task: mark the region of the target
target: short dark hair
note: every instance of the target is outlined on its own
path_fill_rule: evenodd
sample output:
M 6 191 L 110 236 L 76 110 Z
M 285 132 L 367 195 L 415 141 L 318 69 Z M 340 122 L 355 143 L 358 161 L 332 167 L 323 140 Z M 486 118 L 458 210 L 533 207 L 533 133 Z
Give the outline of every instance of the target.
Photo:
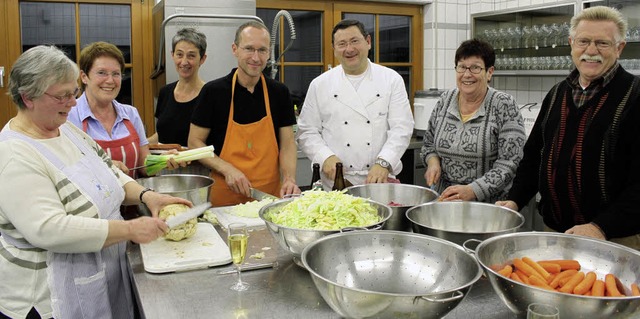
M 471 57 L 480 57 L 483 61 L 487 69 L 495 65 L 495 52 L 492 46 L 488 43 L 482 40 L 476 39 L 471 39 L 463 42 L 461 44 L 456 51 L 455 55 L 454 66 L 457 66 L 458 61 Z
M 175 47 L 180 41 L 184 41 L 193 44 L 198 49 L 201 59 L 206 53 L 207 43 L 207 39 L 205 34 L 199 31 L 194 28 L 183 28 L 177 32 L 172 39 L 172 52 L 175 51 Z
M 263 23 L 256 21 L 249 21 L 239 26 L 236 31 L 234 41 L 235 44 L 238 45 L 240 44 L 242 31 L 247 28 L 250 27 L 254 27 L 254 28 L 266 30 L 268 34 L 270 34 L 269 30 Z M 271 38 L 269 35 L 269 39 L 271 42 Z M 268 44 L 271 45 L 271 43 Z
M 337 31 L 340 30 L 348 28 L 352 26 L 357 26 L 362 35 L 366 38 L 368 34 L 363 23 L 357 20 L 350 19 L 346 19 L 337 23 L 334 27 L 332 33 L 332 45 L 334 42 L 334 36 Z

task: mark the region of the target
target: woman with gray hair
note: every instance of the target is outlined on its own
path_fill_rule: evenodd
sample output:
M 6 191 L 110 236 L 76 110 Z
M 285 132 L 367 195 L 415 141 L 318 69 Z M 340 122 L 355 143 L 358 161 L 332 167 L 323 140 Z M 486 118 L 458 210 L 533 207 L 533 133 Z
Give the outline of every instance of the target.
M 175 144 L 187 146 L 191 116 L 196 106 L 197 97 L 205 83 L 199 76 L 199 69 L 204 63 L 206 59 L 207 40 L 205 35 L 193 28 L 185 28 L 178 31 L 172 40 L 172 50 L 171 55 L 179 77 L 178 81 L 168 84 L 159 91 L 155 115 L 157 121 L 156 128 L 157 132 L 147 139 L 151 143 Z
M 145 243 L 155 240 L 167 230 L 166 224 L 157 217 L 159 210 L 167 204 L 180 203 L 191 205 L 190 201 L 156 193 L 144 188 L 114 166 L 112 161 L 93 139 L 67 121 L 68 113 L 76 104 L 78 68 L 63 52 L 53 46 L 37 46 L 23 53 L 16 61 L 9 75 L 9 92 L 18 109 L 17 115 L 8 122 L 0 133 L 0 271 L 3 275 L 0 285 L 0 318 L 34 318 L 45 317 L 66 318 L 133 318 L 133 302 L 125 259 L 126 241 Z M 135 205 L 141 202 L 147 204 L 154 217 L 143 217 L 128 221 L 123 221 L 119 211 L 120 204 Z M 23 194 L 29 194 L 28 201 Z

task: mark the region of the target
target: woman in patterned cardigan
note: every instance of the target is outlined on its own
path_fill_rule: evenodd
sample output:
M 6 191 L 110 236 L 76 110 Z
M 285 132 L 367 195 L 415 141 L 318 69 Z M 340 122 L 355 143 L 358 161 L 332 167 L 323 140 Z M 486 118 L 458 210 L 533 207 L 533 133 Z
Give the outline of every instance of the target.
M 505 198 L 515 176 L 515 172 L 523 153 L 523 149 L 526 139 L 523 119 L 512 96 L 489 87 L 488 84 L 494 71 L 495 54 L 493 48 L 484 41 L 473 39 L 462 43 L 455 53 L 455 66 L 457 87 L 442 94 L 431 115 L 421 151 L 422 158 L 427 167 L 425 178 L 428 185 L 436 185 L 436 191 L 441 192 L 441 200 L 459 200 L 492 202 Z

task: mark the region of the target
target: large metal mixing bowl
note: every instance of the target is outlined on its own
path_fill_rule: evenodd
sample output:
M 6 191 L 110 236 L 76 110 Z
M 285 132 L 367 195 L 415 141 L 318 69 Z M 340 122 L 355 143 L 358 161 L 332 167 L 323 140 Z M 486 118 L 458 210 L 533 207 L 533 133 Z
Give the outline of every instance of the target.
M 320 239 L 308 245 L 302 253 L 302 262 L 311 274 L 313 281 L 321 295 L 331 308 L 343 317 L 356 318 L 441 318 L 458 305 L 467 294 L 470 288 L 482 275 L 482 271 L 474 257 L 465 252 L 461 247 L 441 239 L 407 232 L 380 230 L 382 231 L 356 231 L 331 235 Z
M 346 188 L 346 193 L 354 196 L 372 199 L 372 200 L 389 205 L 393 212 L 393 216 L 384 224 L 383 229 L 390 230 L 411 231 L 411 224 L 407 219 L 405 214 L 408 209 L 414 206 L 436 200 L 440 194 L 428 188 L 414 185 L 393 183 L 383 183 L 381 184 L 366 184 L 353 186 Z
M 190 201 L 195 205 L 206 203 L 209 199 L 210 189 L 214 182 L 210 177 L 199 175 L 177 174 L 166 175 L 137 179 L 136 181 L 143 186 L 153 189 L 159 193 L 166 194 L 186 199 Z M 152 214 L 144 204 L 139 204 L 138 207 L 140 214 L 150 216 Z
M 485 240 L 476 247 L 476 257 L 490 280 L 493 288 L 507 306 L 515 313 L 525 313 L 529 303 L 542 303 L 554 305 L 558 308 L 562 319 L 579 318 L 640 318 L 640 296 L 628 297 L 592 297 L 549 291 L 520 283 L 497 274 L 491 267 L 504 265 L 516 258 L 528 257 L 534 260 L 565 259 L 574 259 L 580 262 L 583 272 L 594 271 L 601 281 L 608 272 L 617 276 L 628 291 L 631 283 L 640 283 L 640 252 L 618 244 L 586 237 L 556 233 L 536 232 L 523 232 L 498 236 Z
M 307 245 L 316 240 L 325 236 L 340 232 L 342 230 L 319 230 L 290 228 L 277 224 L 271 221 L 265 214 L 280 211 L 282 207 L 288 204 L 296 198 L 289 198 L 276 201 L 263 206 L 259 211 L 259 217 L 264 220 L 269 230 L 281 247 L 292 254 L 294 262 L 302 267 L 300 259 L 301 254 L 303 250 Z M 364 199 L 377 209 L 378 215 L 381 218 L 379 222 L 365 227 L 368 229 L 380 229 L 385 222 L 392 216 L 392 212 L 389 207 L 380 203 L 368 199 Z
M 460 245 L 469 239 L 483 240 L 494 236 L 516 232 L 524 223 L 525 219 L 521 214 L 508 208 L 486 203 L 466 201 L 457 201 L 453 202 L 431 202 L 410 208 L 406 213 L 406 218 L 412 223 L 414 232 L 420 233 L 448 240 Z

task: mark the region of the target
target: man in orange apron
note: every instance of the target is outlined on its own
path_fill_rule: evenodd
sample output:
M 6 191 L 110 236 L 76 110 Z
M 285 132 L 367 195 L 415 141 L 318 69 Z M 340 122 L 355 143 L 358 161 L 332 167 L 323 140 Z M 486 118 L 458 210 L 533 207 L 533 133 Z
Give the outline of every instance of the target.
M 297 153 L 292 126 L 295 122 L 295 115 L 289 91 L 284 85 L 276 81 L 265 78 L 262 74 L 269 56 L 270 35 L 268 30 L 263 24 L 256 22 L 248 22 L 238 28 L 232 50 L 238 61 L 238 67 L 226 76 L 207 83 L 202 89 L 198 105 L 193 115 L 189 136 L 189 149 L 213 144 L 217 157 L 199 160 L 212 171 L 211 177 L 215 180 L 210 198 L 213 206 L 227 206 L 249 201 L 250 187 L 281 197 L 287 194 L 301 193 L 295 182 Z

